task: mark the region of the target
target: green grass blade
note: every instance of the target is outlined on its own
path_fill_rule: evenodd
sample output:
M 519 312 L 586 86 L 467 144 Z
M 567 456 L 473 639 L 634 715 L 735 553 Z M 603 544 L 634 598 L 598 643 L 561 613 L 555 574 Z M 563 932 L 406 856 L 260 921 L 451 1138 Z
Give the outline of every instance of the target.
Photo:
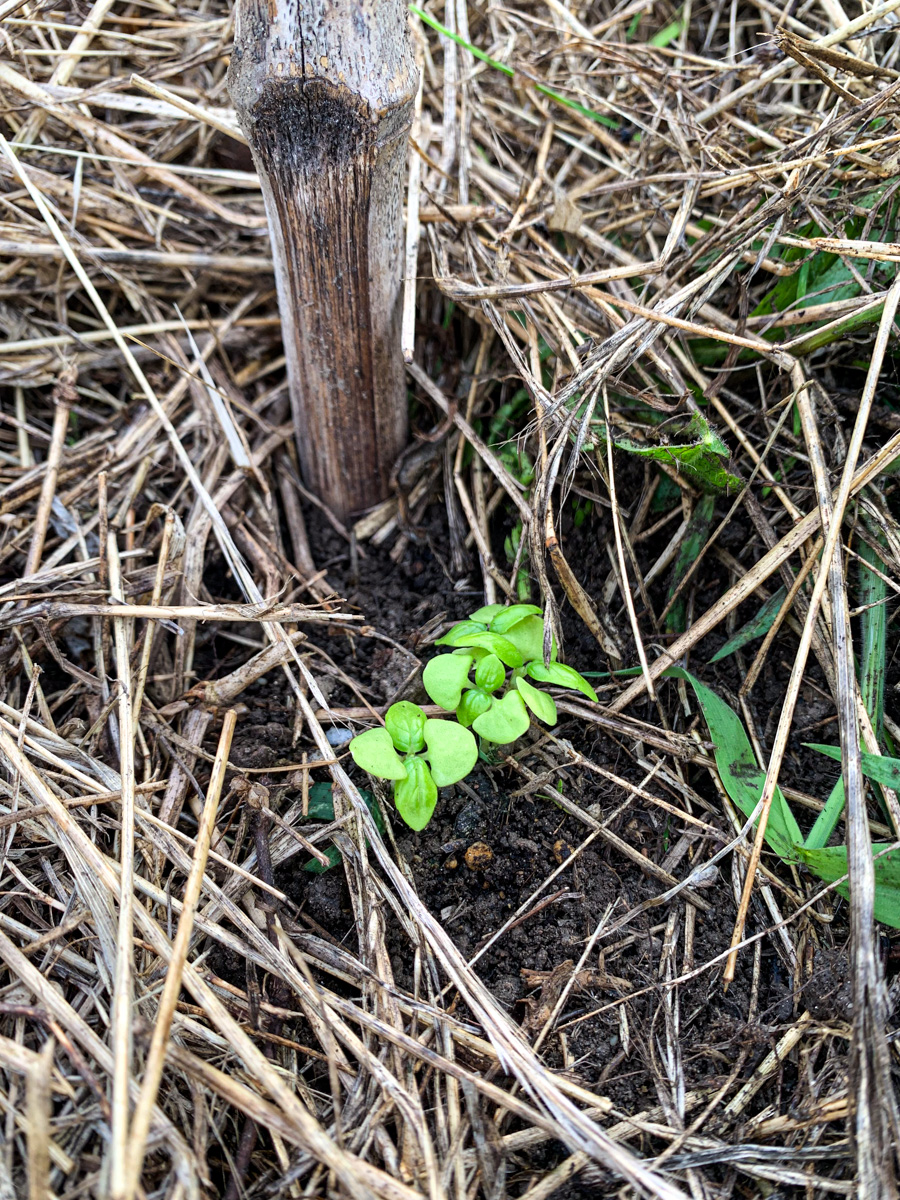
M 758 765 L 742 722 L 734 710 L 711 690 L 682 668 L 670 668 L 664 674 L 686 680 L 693 688 L 714 744 L 714 756 L 722 783 L 729 797 L 747 818 L 752 814 L 762 794 L 766 773 Z M 803 842 L 802 833 L 780 789 L 776 788 L 765 832 L 765 841 L 781 858 L 789 861 L 796 858 L 796 850 Z
M 900 759 L 863 752 L 860 755 L 862 773 L 874 781 L 895 790 L 900 789 Z M 841 762 L 841 752 L 839 747 L 819 744 L 806 743 L 808 747 L 819 752 L 836 761 Z
M 440 34 L 449 38 L 470 52 L 476 58 L 509 77 L 513 77 L 515 73 L 512 68 L 494 59 L 443 25 L 415 4 L 408 4 L 409 11 Z M 613 130 L 619 130 L 619 123 L 592 110 L 576 101 L 563 96 L 542 84 L 532 84 L 538 92 L 557 103 Z
M 786 587 L 782 587 L 766 600 L 755 616 L 718 651 L 710 660 L 710 664 L 717 662 L 736 652 L 750 642 L 768 633 L 787 595 Z
M 804 849 L 813 850 L 824 848 L 833 833 L 842 814 L 845 804 L 845 793 L 842 775 L 836 783 L 824 807 L 818 816 L 804 843 Z
M 887 844 L 873 844 L 875 879 L 874 913 L 877 920 L 894 928 L 900 928 L 900 851 L 887 849 Z M 800 849 L 798 853 L 800 858 L 814 873 L 827 882 L 833 882 L 847 874 L 847 850 L 845 846 L 822 849 Z M 837 886 L 837 891 L 847 899 L 850 895 L 848 882 Z
M 677 555 L 667 596 L 667 605 L 671 605 L 667 620 L 667 629 L 671 632 L 684 633 L 686 618 L 686 602 L 685 593 L 681 594 L 672 602 L 679 585 L 695 562 L 707 541 L 715 507 L 715 495 L 704 494 L 698 500 L 694 507 Z
M 884 694 L 886 663 L 887 610 L 886 606 L 887 586 L 883 575 L 869 569 L 870 565 L 883 573 L 885 565 L 875 549 L 863 540 L 860 545 L 859 583 L 861 612 L 861 654 L 859 668 L 861 694 L 879 743 L 883 738 Z

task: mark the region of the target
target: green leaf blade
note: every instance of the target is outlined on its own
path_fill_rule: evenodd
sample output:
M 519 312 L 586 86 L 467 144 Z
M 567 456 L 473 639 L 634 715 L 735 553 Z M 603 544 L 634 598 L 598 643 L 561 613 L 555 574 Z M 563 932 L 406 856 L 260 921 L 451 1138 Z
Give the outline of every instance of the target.
M 392 705 L 388 710 L 385 717 L 385 726 L 396 749 L 401 753 L 416 753 L 424 747 L 423 733 L 426 719 L 425 714 L 419 706 L 408 701 L 401 701 Z
M 423 672 L 422 681 L 426 691 L 432 701 L 448 711 L 453 711 L 458 707 L 463 689 L 466 685 L 473 660 L 471 655 L 441 654 L 430 660 L 426 665 Z
M 349 749 L 355 763 L 370 774 L 383 779 L 398 781 L 406 778 L 406 768 L 395 750 L 390 734 L 385 727 L 377 727 L 361 734 L 351 740 Z
M 787 588 L 781 587 L 763 603 L 755 617 L 722 646 L 710 660 L 711 665 L 734 653 L 750 642 L 768 633 L 787 595 Z
M 453 720 L 428 719 L 425 725 L 425 739 L 427 746 L 427 755 L 431 769 L 431 774 L 438 787 L 445 787 L 458 782 L 471 772 L 477 760 L 478 751 L 475 739 L 471 732 Z
M 415 831 L 420 831 L 427 826 L 434 812 L 438 796 L 438 789 L 425 761 L 419 757 L 413 757 L 407 761 L 408 774 L 406 778 L 394 784 L 394 798 L 397 811 L 406 824 Z
M 490 710 L 477 718 L 473 723 L 473 727 L 478 734 L 487 741 L 497 744 L 507 744 L 515 741 L 527 731 L 530 725 L 530 720 L 523 700 L 518 691 L 510 691 L 499 700 L 495 700 Z
M 548 664 L 540 662 L 531 662 L 526 666 L 526 671 L 529 676 L 539 682 L 578 691 L 594 702 L 598 702 L 598 697 L 595 691 L 583 676 L 568 665 L 556 662 Z
M 527 706 L 536 717 L 547 725 L 552 726 L 556 724 L 558 717 L 557 709 L 552 697 L 536 688 L 522 677 L 517 677 L 516 686 Z

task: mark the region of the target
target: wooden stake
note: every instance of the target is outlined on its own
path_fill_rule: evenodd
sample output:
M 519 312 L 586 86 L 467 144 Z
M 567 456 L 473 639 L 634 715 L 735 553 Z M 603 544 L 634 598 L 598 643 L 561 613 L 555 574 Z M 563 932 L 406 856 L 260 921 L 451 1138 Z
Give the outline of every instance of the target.
M 300 464 L 308 485 L 342 519 L 385 498 L 392 467 L 407 438 L 407 409 L 400 336 L 403 249 L 402 228 L 402 177 L 417 80 L 403 0 L 315 0 L 302 8 L 286 0 L 237 0 L 234 54 L 229 69 L 229 89 L 260 176 L 270 227 Z

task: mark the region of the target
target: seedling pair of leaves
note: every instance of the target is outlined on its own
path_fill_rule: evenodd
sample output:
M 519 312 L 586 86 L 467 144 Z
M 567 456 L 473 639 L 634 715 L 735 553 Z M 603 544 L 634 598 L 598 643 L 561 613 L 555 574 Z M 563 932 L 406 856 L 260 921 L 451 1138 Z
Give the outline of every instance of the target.
M 484 606 L 455 627 L 435 644 L 453 647 L 453 651 L 430 660 L 423 673 L 423 683 L 431 699 L 445 709 L 454 711 L 461 726 L 474 729 L 484 741 L 496 744 L 513 743 L 529 729 L 531 713 L 545 724 L 555 725 L 558 713 L 551 696 L 535 687 L 533 681 L 580 691 L 596 702 L 596 693 L 582 676 L 572 668 L 555 661 L 556 645 L 551 644 L 549 664 L 544 664 L 544 623 L 539 607 L 527 604 Z
M 469 730 L 452 721 L 428 718 L 419 706 L 407 701 L 401 701 L 389 707 L 384 725 L 360 734 L 350 742 L 350 752 L 356 764 L 373 775 L 393 782 L 394 799 L 398 812 L 407 825 L 417 831 L 424 829 L 433 815 L 439 788 L 448 786 L 464 778 L 474 767 L 478 754 L 477 742 Z

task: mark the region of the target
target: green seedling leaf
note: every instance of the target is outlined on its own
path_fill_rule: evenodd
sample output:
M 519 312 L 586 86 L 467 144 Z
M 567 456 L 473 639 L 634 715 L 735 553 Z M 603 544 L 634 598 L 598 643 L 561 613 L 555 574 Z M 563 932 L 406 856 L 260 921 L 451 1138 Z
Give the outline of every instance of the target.
M 710 659 L 710 663 L 715 663 L 734 653 L 750 642 L 768 633 L 787 595 L 786 587 L 782 587 L 766 600 L 753 619 L 749 622 L 737 633 Z
M 861 752 L 860 756 L 862 773 L 876 782 L 894 790 L 900 790 L 900 759 L 884 756 Z M 807 743 L 808 748 L 815 750 L 838 762 L 842 762 L 840 747 Z
M 596 692 L 582 675 L 566 664 L 558 663 L 545 664 L 541 662 L 529 662 L 526 668 L 526 673 L 534 680 L 556 686 L 579 691 L 594 702 L 599 702 Z
M 425 722 L 424 734 L 433 780 L 438 787 L 445 787 L 457 782 L 470 773 L 476 763 L 478 754 L 477 744 L 471 732 L 454 721 L 430 719 Z
M 473 727 L 478 734 L 487 741 L 502 745 L 515 741 L 527 731 L 530 725 L 530 720 L 522 696 L 516 691 L 509 691 L 500 699 L 493 702 L 491 709 L 473 721 Z
M 320 782 L 312 785 L 309 790 L 307 814 L 307 819 L 328 822 L 334 820 L 334 806 L 332 796 L 332 783 Z
M 394 748 L 390 734 L 386 728 L 378 727 L 367 731 L 353 738 L 349 745 L 350 753 L 357 765 L 376 777 L 395 781 L 406 779 L 406 768 Z
M 516 625 L 527 617 L 536 615 L 541 617 L 541 609 L 534 605 L 522 603 L 505 607 L 490 620 L 490 626 L 491 632 L 505 634 Z
M 421 757 L 411 757 L 407 762 L 407 777 L 394 785 L 394 798 L 397 811 L 406 824 L 416 832 L 425 828 L 433 815 L 438 796 L 438 790 L 428 766 Z
M 490 604 L 482 607 L 470 615 L 470 620 L 477 623 L 483 623 L 485 628 L 489 625 L 492 619 L 498 614 L 503 611 L 506 606 L 499 604 Z
M 556 706 L 553 700 L 550 696 L 536 688 L 522 677 L 517 677 L 515 683 L 527 706 L 538 719 L 551 726 L 556 724 L 558 716 Z
M 455 644 L 460 647 L 473 647 L 482 649 L 496 656 L 509 667 L 522 667 L 524 660 L 521 652 L 511 640 L 503 636 L 489 632 L 481 632 L 465 635 L 458 639 Z
M 862 539 L 859 552 L 861 561 L 859 565 L 861 653 L 859 663 L 860 689 L 877 738 L 881 740 L 883 733 L 885 675 L 886 671 L 887 600 L 887 585 L 884 577 L 885 563 L 868 541 Z
M 544 621 L 542 617 L 531 615 L 520 621 L 504 635 L 520 650 L 525 662 L 535 659 L 542 660 L 543 656 Z M 554 638 L 552 645 L 551 657 L 556 657 L 556 643 Z
M 488 654 L 476 665 L 475 680 L 477 687 L 489 693 L 496 691 L 504 683 L 506 676 L 506 669 L 498 657 L 494 654 Z
M 671 603 L 668 614 L 667 627 L 670 632 L 684 632 L 686 615 L 686 596 L 684 592 L 675 597 L 678 586 L 695 562 L 707 541 L 715 507 L 715 496 L 708 493 L 700 496 L 692 511 L 688 526 L 682 539 L 673 569 L 667 599 Z
M 425 714 L 419 706 L 408 701 L 401 701 L 392 705 L 388 710 L 385 717 L 385 727 L 390 735 L 395 748 L 401 753 L 415 753 L 424 747 L 423 732 L 426 720 Z
M 327 866 L 314 858 L 307 861 L 303 867 L 304 872 L 315 874 L 322 874 L 340 864 L 342 860 L 342 856 L 339 850 L 334 845 L 329 845 L 322 850 L 328 860 Z
M 494 702 L 493 696 L 488 692 L 476 687 L 466 691 L 463 695 L 460 703 L 456 710 L 456 717 L 460 724 L 467 728 L 471 726 L 476 718 L 489 711 Z
M 312 820 L 328 822 L 334 820 L 335 815 L 331 783 L 321 782 L 311 785 L 309 792 L 309 799 L 306 820 Z M 323 848 L 323 852 L 330 862 L 327 866 L 312 858 L 304 864 L 303 870 L 309 873 L 320 874 L 339 864 L 343 858 L 334 845 Z M 360 794 L 367 806 L 380 833 L 384 833 L 384 822 L 381 811 L 372 792 L 367 789 L 360 789 Z
M 669 668 L 666 675 L 684 679 L 690 683 L 695 693 L 715 747 L 714 754 L 720 777 L 728 795 L 747 818 L 752 814 L 762 794 L 766 773 L 756 763 L 752 748 L 741 721 L 735 712 L 711 690 L 682 668 Z M 801 831 L 780 789 L 776 788 L 765 832 L 765 840 L 780 857 L 789 861 L 796 857 L 796 850 L 803 842 Z
M 446 645 L 454 647 L 467 644 L 464 640 L 471 635 L 486 632 L 488 624 L 472 620 L 465 620 L 457 624 L 441 638 L 436 640 L 435 645 Z
M 455 710 L 459 705 L 463 688 L 467 685 L 469 673 L 473 659 L 471 654 L 452 653 L 439 655 L 429 661 L 423 671 L 423 685 L 427 693 L 434 703 L 449 711 Z
M 900 851 L 887 849 L 887 844 L 873 844 L 875 881 L 874 914 L 877 920 L 894 928 L 900 928 Z M 814 849 L 801 848 L 798 853 L 801 860 L 818 876 L 830 883 L 846 875 L 848 870 L 846 845 L 832 848 Z M 837 886 L 837 891 L 846 898 L 850 896 L 849 883 L 845 882 Z
M 804 848 L 808 850 L 820 849 L 825 847 L 836 827 L 845 806 L 845 795 L 842 775 L 837 781 L 826 804 L 818 816 L 804 843 Z
M 669 24 L 652 36 L 649 41 L 649 45 L 659 48 L 665 48 L 679 36 L 684 28 L 683 21 L 679 18 Z

